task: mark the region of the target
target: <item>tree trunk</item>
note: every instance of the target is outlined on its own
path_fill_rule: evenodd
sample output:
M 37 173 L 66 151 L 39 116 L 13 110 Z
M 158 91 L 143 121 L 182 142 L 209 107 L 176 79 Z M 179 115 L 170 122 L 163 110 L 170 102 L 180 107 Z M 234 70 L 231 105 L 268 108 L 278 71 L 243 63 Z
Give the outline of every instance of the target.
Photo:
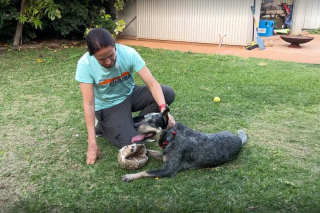
M 18 21 L 15 35 L 14 39 L 13 46 L 16 46 L 20 44 L 20 41 L 22 37 L 23 24 L 19 21 Z M 21 14 L 24 14 L 24 12 L 26 0 L 21 0 L 21 4 L 20 11 Z

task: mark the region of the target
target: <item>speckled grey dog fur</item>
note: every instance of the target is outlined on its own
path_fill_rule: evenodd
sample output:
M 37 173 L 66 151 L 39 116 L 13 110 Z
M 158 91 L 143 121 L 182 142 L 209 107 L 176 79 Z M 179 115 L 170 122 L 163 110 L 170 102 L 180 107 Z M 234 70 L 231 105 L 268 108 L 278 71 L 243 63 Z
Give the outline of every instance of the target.
M 243 130 L 238 130 L 238 136 L 228 131 L 211 134 L 199 132 L 191 129 L 181 123 L 177 123 L 171 130 L 166 128 L 168 117 L 167 112 L 162 113 L 154 113 L 146 115 L 142 121 L 138 122 L 135 126 L 139 132 L 146 136 L 152 134 L 151 138 L 157 140 L 161 145 L 166 140 L 171 140 L 167 146 L 165 146 L 162 153 L 157 151 L 150 150 L 146 151 L 148 155 L 163 160 L 164 164 L 162 169 L 141 172 L 133 174 L 127 174 L 122 177 L 122 181 L 128 182 L 145 177 L 156 177 L 160 178 L 165 177 L 173 177 L 178 171 L 189 169 L 195 169 L 207 167 L 214 167 L 235 159 L 238 155 L 242 147 L 247 142 L 247 136 Z

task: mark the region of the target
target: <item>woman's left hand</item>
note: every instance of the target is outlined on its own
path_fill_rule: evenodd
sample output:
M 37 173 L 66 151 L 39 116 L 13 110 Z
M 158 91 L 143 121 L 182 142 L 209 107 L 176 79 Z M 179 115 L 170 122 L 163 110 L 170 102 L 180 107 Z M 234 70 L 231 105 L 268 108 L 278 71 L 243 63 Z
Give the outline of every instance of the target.
M 169 113 L 168 114 L 168 129 L 172 128 L 175 124 L 175 121 L 173 116 Z

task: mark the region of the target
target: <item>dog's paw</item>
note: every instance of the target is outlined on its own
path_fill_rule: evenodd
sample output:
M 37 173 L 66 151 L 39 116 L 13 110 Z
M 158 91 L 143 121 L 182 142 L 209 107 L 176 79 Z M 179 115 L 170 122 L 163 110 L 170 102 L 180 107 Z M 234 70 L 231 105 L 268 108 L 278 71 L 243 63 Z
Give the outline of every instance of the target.
M 130 182 L 134 180 L 134 179 L 132 174 L 127 174 L 123 176 L 122 177 L 122 181 L 125 182 Z
M 122 181 L 125 182 L 130 182 L 134 180 L 135 180 L 145 177 L 150 176 L 144 171 L 142 172 L 130 174 L 127 174 L 123 176 L 122 177 Z

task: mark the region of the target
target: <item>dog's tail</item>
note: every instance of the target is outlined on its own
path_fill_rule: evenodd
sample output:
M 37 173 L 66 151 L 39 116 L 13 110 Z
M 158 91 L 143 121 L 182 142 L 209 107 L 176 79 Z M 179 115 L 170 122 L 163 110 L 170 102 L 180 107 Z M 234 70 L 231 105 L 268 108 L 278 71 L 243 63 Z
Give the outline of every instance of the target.
M 242 141 L 242 145 L 244 145 L 247 141 L 248 139 L 246 134 L 243 130 L 239 130 L 238 132 L 238 136 L 241 140 Z

